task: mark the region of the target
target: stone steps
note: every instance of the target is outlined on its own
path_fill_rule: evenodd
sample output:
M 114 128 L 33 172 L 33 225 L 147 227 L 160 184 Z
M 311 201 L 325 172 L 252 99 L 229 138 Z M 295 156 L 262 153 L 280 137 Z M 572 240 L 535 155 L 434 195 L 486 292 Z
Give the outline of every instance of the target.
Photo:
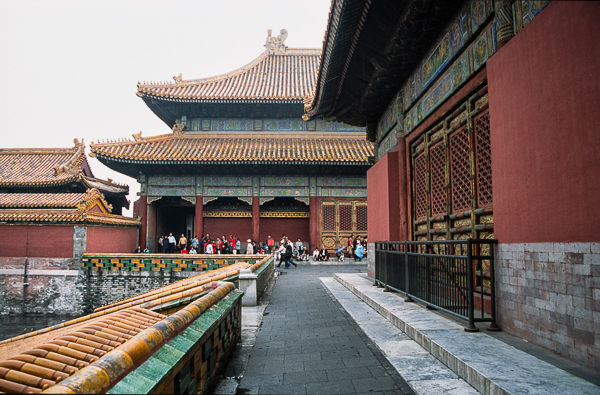
M 462 326 L 455 322 L 414 303 L 405 303 L 398 293 L 385 293 L 380 289 L 372 286 L 372 282 L 358 274 L 343 273 L 334 275 L 336 280 L 425 349 L 434 357 L 458 376 L 484 395 L 533 394 L 600 394 L 600 387 L 593 384 L 515 348 L 482 332 L 472 333 L 464 332 Z

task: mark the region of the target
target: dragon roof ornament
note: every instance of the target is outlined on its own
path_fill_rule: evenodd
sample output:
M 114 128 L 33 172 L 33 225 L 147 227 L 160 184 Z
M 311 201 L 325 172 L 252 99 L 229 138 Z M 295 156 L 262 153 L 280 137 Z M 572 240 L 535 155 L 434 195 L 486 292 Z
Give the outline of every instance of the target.
M 280 31 L 280 35 L 273 37 L 272 34 L 272 30 L 268 28 L 268 33 L 265 46 L 268 54 L 285 54 L 288 47 L 284 45 L 284 42 L 287 38 L 288 34 L 287 30 L 283 29 Z

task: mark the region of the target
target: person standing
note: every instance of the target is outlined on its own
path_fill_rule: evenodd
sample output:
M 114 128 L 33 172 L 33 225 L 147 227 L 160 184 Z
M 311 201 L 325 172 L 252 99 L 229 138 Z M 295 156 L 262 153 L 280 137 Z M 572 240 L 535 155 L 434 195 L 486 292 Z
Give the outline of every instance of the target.
M 354 244 L 353 235 L 349 237 L 347 242 L 348 254 L 348 255 L 350 259 L 353 255 Z
M 255 252 L 254 251 L 251 239 L 247 239 L 247 243 L 246 252 L 247 255 L 251 255 Z
M 267 243 L 268 252 L 271 253 L 273 253 L 274 249 L 274 239 L 270 236 L 268 236 Z
M 159 240 L 158 241 L 158 245 L 159 253 L 163 253 L 164 251 L 164 241 L 163 236 L 160 236 Z
M 239 254 L 241 253 L 241 242 L 237 237 L 236 235 L 235 237 L 236 241 L 235 250 L 236 248 L 236 253 Z
M 197 252 L 199 253 L 197 254 L 202 254 L 204 253 L 204 249 L 206 241 L 207 240 L 203 237 L 201 237 L 201 239 L 199 241 L 199 247 Z
M 194 237 L 191 242 L 191 244 L 195 251 L 196 250 L 197 250 L 199 245 L 199 241 L 197 237 L 198 236 L 194 236 Z
M 295 246 L 298 252 L 302 251 L 303 245 L 302 240 L 301 242 L 301 238 L 298 238 L 295 244 Z
M 180 250 L 181 250 L 187 247 L 187 240 L 184 235 L 183 233 L 180 238 L 178 244 Z
M 168 239 L 169 249 L 168 253 L 172 253 L 176 250 L 175 249 L 176 240 L 172 233 L 170 233 Z
M 206 254 L 212 254 L 214 253 L 213 248 L 213 246 L 210 240 L 211 239 L 208 239 L 205 246 L 205 250 L 204 250 Z

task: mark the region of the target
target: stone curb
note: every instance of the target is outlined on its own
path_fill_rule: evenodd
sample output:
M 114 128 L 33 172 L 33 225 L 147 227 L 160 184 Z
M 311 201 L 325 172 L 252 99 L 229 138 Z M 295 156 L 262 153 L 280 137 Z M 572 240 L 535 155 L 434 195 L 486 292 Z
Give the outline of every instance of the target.
M 357 274 L 335 274 L 334 278 L 381 315 L 387 319 L 460 377 L 484 395 L 497 395 L 558 393 L 565 394 L 600 394 L 600 388 L 563 370 L 553 366 L 483 333 L 465 333 L 461 325 L 427 310 L 413 303 L 406 303 L 396 294 L 385 294 L 378 289 L 372 287 L 372 283 Z M 357 281 L 365 284 L 354 285 Z

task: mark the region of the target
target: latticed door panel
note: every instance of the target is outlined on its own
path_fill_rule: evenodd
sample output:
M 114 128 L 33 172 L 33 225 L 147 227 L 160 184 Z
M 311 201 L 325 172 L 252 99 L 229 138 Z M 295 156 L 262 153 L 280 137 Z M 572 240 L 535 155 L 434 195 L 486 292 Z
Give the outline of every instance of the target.
M 352 231 L 352 209 L 353 209 L 352 205 L 339 205 L 339 231 Z
M 366 232 L 367 230 L 367 206 L 365 205 L 358 205 L 356 208 L 356 230 L 359 232 Z
M 464 126 L 450 136 L 451 177 L 452 191 L 452 212 L 457 212 L 470 208 L 470 181 L 469 158 L 469 141 L 467 131 L 467 127 Z
M 325 231 L 335 231 L 336 226 L 335 225 L 335 211 L 336 207 L 333 205 L 322 205 L 322 229 Z
M 447 199 L 445 185 L 445 149 L 443 143 L 441 142 L 430 148 L 430 168 L 431 190 L 431 203 L 432 215 L 445 214 L 446 210 L 446 203 Z
M 358 201 L 344 200 L 336 201 L 321 201 L 321 245 L 330 250 L 342 246 L 346 246 L 348 237 L 352 235 L 358 235 L 365 236 L 367 229 L 367 210 L 366 201 L 362 200 Z
M 427 206 L 426 183 L 425 175 L 426 169 L 426 163 L 424 154 L 421 154 L 415 159 L 414 170 L 415 199 L 415 210 L 417 219 L 426 217 L 427 213 Z
M 477 201 L 479 206 L 486 206 L 493 203 L 492 177 L 491 156 L 490 136 L 489 117 L 489 109 L 474 118 L 474 128 L 476 140 L 476 155 L 477 159 L 476 163 L 477 171 Z

